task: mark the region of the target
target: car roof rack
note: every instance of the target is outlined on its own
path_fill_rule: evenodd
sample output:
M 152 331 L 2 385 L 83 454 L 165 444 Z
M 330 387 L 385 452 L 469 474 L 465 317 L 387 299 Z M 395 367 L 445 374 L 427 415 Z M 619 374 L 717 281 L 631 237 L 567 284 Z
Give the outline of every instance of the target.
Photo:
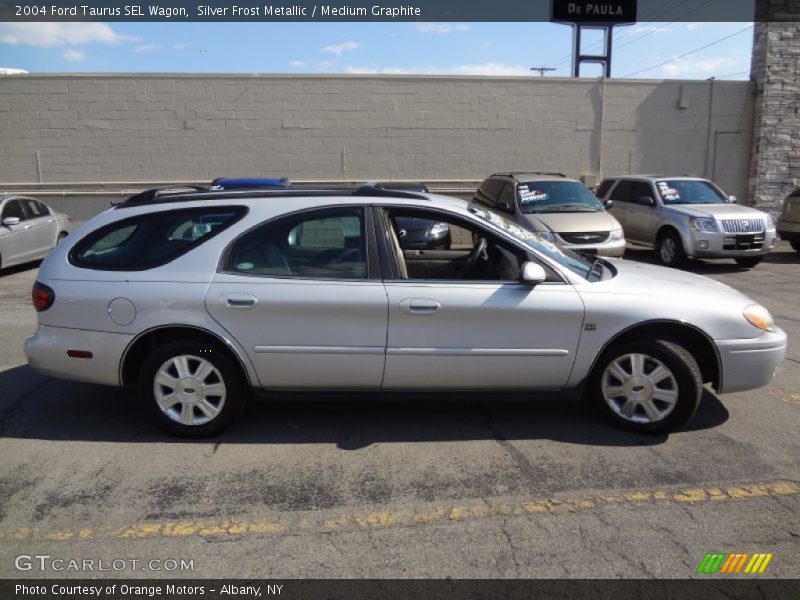
M 516 178 L 520 175 L 538 175 L 547 176 L 562 177 L 566 178 L 568 176 L 561 172 L 549 171 L 513 171 L 511 172 L 502 172 L 494 173 L 493 176 L 502 176 Z
M 399 182 L 383 181 L 369 181 L 363 185 L 382 189 L 406 192 L 426 193 L 430 193 L 429 187 L 421 182 L 403 181 Z
M 284 197 L 359 196 L 407 199 L 430 200 L 427 196 L 419 193 L 391 190 L 368 185 L 355 188 L 349 187 L 327 188 L 323 187 L 309 188 L 262 188 L 242 187 L 234 189 L 212 189 L 200 186 L 172 186 L 147 190 L 135 195 L 120 203 L 113 205 L 117 208 L 126 208 L 144 205 L 154 204 L 208 200 L 232 200 L 265 197 Z

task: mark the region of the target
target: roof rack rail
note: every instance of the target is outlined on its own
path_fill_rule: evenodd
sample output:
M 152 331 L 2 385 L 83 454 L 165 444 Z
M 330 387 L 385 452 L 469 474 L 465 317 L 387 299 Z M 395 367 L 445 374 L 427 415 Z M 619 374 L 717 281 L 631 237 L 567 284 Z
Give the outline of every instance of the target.
M 563 177 L 565 178 L 568 176 L 561 172 L 551 171 L 525 171 L 510 171 L 494 173 L 493 176 L 500 176 L 515 177 L 518 175 L 523 175 L 527 174 L 549 176 Z
M 188 184 L 181 184 L 160 188 L 155 188 L 149 189 L 129 197 L 121 203 L 111 203 L 117 206 L 124 204 L 126 205 L 148 203 L 152 202 L 161 196 L 181 193 L 190 190 L 197 192 L 208 191 L 208 188 L 204 186 Z
M 309 189 L 273 187 L 262 188 L 254 187 L 243 187 L 231 189 L 213 189 L 201 186 L 195 186 L 189 185 L 150 189 L 135 195 L 120 203 L 112 204 L 117 208 L 125 208 L 150 204 L 197 201 L 202 200 L 229 200 L 233 201 L 244 198 L 275 197 L 336 196 L 365 196 L 428 200 L 427 196 L 419 193 L 391 190 L 367 185 L 356 188 L 351 187 L 329 188 L 322 187 Z

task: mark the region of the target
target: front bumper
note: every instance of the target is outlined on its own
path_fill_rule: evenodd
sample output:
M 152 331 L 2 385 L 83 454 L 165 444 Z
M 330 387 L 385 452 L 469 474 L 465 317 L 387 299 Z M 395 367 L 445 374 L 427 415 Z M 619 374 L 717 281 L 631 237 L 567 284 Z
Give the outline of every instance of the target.
M 766 333 L 755 339 L 715 340 L 718 349 L 722 368 L 722 386 L 719 393 L 737 392 L 759 388 L 769 384 L 774 377 L 776 368 L 784 359 L 787 348 L 787 336 L 781 329 L 776 327 L 774 332 Z
M 602 256 L 622 258 L 625 252 L 626 242 L 624 239 L 605 242 L 601 244 L 570 244 L 565 242 L 559 238 L 559 240 L 563 246 L 571 250 L 578 251 L 588 252 Z
M 35 333 L 24 341 L 24 350 L 31 367 L 46 375 L 64 379 L 117 386 L 120 385 L 120 360 L 133 337 L 131 335 L 39 325 Z M 67 350 L 80 350 L 92 352 L 92 358 L 72 358 L 67 355 Z
M 700 258 L 731 258 L 761 256 L 769 254 L 777 242 L 777 233 L 774 229 L 752 234 L 735 234 L 723 232 L 702 232 L 691 229 L 691 239 L 687 240 L 688 247 L 685 247 L 685 251 L 688 256 Z

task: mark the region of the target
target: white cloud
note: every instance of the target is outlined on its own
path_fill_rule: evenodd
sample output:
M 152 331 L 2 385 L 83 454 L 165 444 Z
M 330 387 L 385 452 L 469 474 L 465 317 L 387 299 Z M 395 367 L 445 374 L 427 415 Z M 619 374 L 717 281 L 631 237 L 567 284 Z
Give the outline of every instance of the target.
M 299 60 L 293 60 L 289 62 L 289 66 L 296 68 L 300 68 L 305 67 L 307 63 L 303 61 Z
M 746 65 L 741 61 L 736 59 L 725 57 L 696 60 L 680 59 L 664 65 L 661 69 L 667 75 L 672 76 L 681 75 L 689 73 L 701 75 L 711 75 L 717 73 L 720 69 L 733 70 L 737 68 L 744 70 Z
M 52 47 L 70 45 L 78 45 L 92 43 L 116 43 L 126 41 L 135 41 L 139 38 L 117 33 L 108 25 L 101 23 L 67 22 L 50 23 L 0 23 L 0 43 L 15 45 L 24 45 L 38 47 Z
M 133 51 L 137 53 L 144 53 L 153 51 L 157 49 L 157 46 L 154 44 L 144 44 L 136 47 L 135 47 Z
M 440 35 L 455 32 L 465 32 L 470 30 L 469 25 L 462 23 L 457 23 L 453 24 L 447 23 L 431 23 L 416 23 L 415 25 L 417 32 L 424 34 L 435 34 Z
M 85 53 L 76 49 L 72 48 L 68 48 L 62 53 L 62 57 L 67 60 L 72 61 L 82 61 L 85 57 Z
M 176 43 L 178 44 L 174 44 L 173 48 L 177 50 L 182 50 L 188 47 L 188 44 L 184 43 Z
M 344 52 L 353 50 L 359 47 L 358 43 L 351 41 L 340 44 L 324 46 L 321 50 L 323 52 L 335 54 L 340 57 Z
M 344 72 L 352 74 L 419 74 L 442 75 L 468 75 L 491 76 L 530 76 L 530 71 L 527 67 L 510 65 L 494 62 L 487 62 L 482 64 L 470 65 L 459 65 L 448 67 L 422 67 L 400 68 L 389 67 L 379 69 L 355 67 L 350 65 L 346 66 Z

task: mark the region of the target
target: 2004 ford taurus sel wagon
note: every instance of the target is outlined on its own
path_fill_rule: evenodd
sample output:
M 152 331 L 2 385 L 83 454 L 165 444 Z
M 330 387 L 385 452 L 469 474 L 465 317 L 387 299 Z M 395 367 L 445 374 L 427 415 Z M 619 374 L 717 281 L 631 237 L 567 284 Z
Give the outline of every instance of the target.
M 363 187 L 353 190 L 148 191 L 87 221 L 44 261 L 32 293 L 40 325 L 24 345 L 31 366 L 52 376 L 111 385 L 137 385 L 142 400 L 162 426 L 178 435 L 203 436 L 219 431 L 239 414 L 251 389 L 415 391 L 436 390 L 582 392 L 616 424 L 641 432 L 671 431 L 689 420 L 698 406 L 704 382 L 725 393 L 768 385 L 786 350 L 786 338 L 766 309 L 723 284 L 693 274 L 616 259 L 590 259 L 565 251 L 496 213 L 447 197 Z M 397 234 L 397 220 L 414 217 L 447 224 L 457 234 L 450 249 L 403 250 Z

